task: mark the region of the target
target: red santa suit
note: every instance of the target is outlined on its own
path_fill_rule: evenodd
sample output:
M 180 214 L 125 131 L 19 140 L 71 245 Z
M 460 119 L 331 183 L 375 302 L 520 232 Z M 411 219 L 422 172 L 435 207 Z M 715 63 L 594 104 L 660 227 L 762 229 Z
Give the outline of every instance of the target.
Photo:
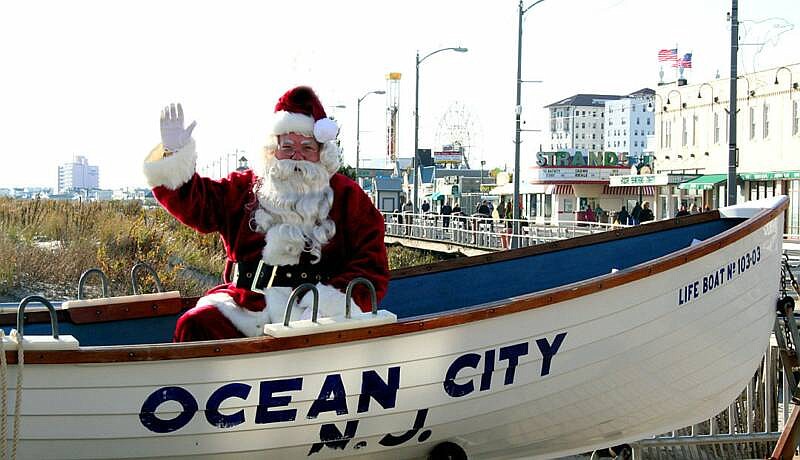
M 320 316 L 335 316 L 344 312 L 346 286 L 355 278 L 364 277 L 373 283 L 379 301 L 386 292 L 389 276 L 384 237 L 383 219 L 369 198 L 355 182 L 340 174 L 332 174 L 329 183 L 334 196 L 328 216 L 335 225 L 335 234 L 321 249 L 321 258 L 314 264 L 310 255 L 304 252 L 298 260 L 289 264 L 284 256 L 265 251 L 268 239 L 264 233 L 255 229 L 254 215 L 260 204 L 254 188 L 259 178 L 253 171 L 235 172 L 220 181 L 202 177 L 195 172 L 196 155 L 193 140 L 177 152 L 165 157 L 161 146 L 157 147 L 146 160 L 144 168 L 155 197 L 164 208 L 184 224 L 202 233 L 216 232 L 220 234 L 227 256 L 223 279 L 232 281 L 213 288 L 189 311 L 178 320 L 174 341 L 204 340 L 262 335 L 264 324 L 282 321 L 291 289 L 303 283 L 315 284 L 319 292 Z M 272 278 L 271 287 L 267 288 L 261 284 L 264 294 L 250 289 L 256 265 L 262 260 L 268 265 L 261 270 L 262 278 Z M 353 291 L 353 300 L 364 312 L 372 308 L 369 289 L 359 284 Z M 292 311 L 292 318 L 298 318 L 299 312 Z

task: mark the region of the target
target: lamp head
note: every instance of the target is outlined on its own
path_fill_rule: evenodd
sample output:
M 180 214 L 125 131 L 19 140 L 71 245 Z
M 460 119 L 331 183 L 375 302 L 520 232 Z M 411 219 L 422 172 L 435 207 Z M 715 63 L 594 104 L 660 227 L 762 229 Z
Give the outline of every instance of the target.
M 384 90 L 377 90 L 379 91 L 375 91 L 372 93 L 381 95 L 385 94 L 385 91 Z
M 452 50 L 454 51 L 463 53 L 468 51 L 468 48 L 462 47 L 457 47 Z

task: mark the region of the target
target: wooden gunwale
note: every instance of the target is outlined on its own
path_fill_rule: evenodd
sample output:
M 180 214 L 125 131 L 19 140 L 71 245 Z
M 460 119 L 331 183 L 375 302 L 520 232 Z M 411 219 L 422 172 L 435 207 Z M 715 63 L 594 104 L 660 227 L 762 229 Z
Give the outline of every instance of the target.
M 78 350 L 48 351 L 32 351 L 25 354 L 26 364 L 104 363 L 153 361 L 239 355 L 302 348 L 373 339 L 442 328 L 488 319 L 550 305 L 626 284 L 680 266 L 730 245 L 754 232 L 783 212 L 789 206 L 784 198 L 776 208 L 763 210 L 740 226 L 733 228 L 700 243 L 642 265 L 603 276 L 601 280 L 588 280 L 538 292 L 516 299 L 505 304 L 466 308 L 441 314 L 408 318 L 393 324 L 344 331 L 328 332 L 285 338 L 263 337 L 184 343 L 82 347 Z M 458 259 L 435 264 L 394 271 L 393 277 L 402 277 L 447 270 L 482 263 L 513 259 L 539 253 L 576 247 L 626 236 L 632 236 L 719 219 L 719 213 L 715 211 L 661 222 L 568 240 L 564 240 L 514 251 L 509 254 L 490 254 L 474 257 L 467 264 Z M 9 363 L 16 363 L 16 352 L 6 352 Z

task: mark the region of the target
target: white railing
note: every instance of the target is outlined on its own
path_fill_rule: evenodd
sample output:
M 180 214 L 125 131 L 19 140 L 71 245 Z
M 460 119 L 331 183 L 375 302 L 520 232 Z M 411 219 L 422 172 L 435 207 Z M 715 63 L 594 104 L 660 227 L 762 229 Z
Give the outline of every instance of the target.
M 560 221 L 556 224 L 538 224 L 525 219 L 493 219 L 489 216 L 477 214 L 471 216 L 455 214 L 449 216 L 433 213 L 420 214 L 385 212 L 384 216 L 386 236 L 447 243 L 489 250 L 501 250 L 510 248 L 516 238 L 518 247 L 522 247 L 601 232 L 623 227 L 624 225 L 577 221 Z M 514 233 L 515 226 L 518 231 Z

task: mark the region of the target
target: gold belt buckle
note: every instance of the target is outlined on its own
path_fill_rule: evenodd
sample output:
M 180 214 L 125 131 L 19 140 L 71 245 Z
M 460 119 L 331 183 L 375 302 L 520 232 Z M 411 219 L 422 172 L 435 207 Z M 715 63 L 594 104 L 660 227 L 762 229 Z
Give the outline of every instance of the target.
M 250 290 L 256 292 L 264 294 L 264 290 L 257 287 L 257 284 L 262 272 L 263 267 L 266 265 L 263 260 L 260 260 L 254 275 Z M 269 280 L 267 284 L 266 289 L 271 288 L 275 278 L 277 272 L 278 266 L 273 266 L 272 272 Z

